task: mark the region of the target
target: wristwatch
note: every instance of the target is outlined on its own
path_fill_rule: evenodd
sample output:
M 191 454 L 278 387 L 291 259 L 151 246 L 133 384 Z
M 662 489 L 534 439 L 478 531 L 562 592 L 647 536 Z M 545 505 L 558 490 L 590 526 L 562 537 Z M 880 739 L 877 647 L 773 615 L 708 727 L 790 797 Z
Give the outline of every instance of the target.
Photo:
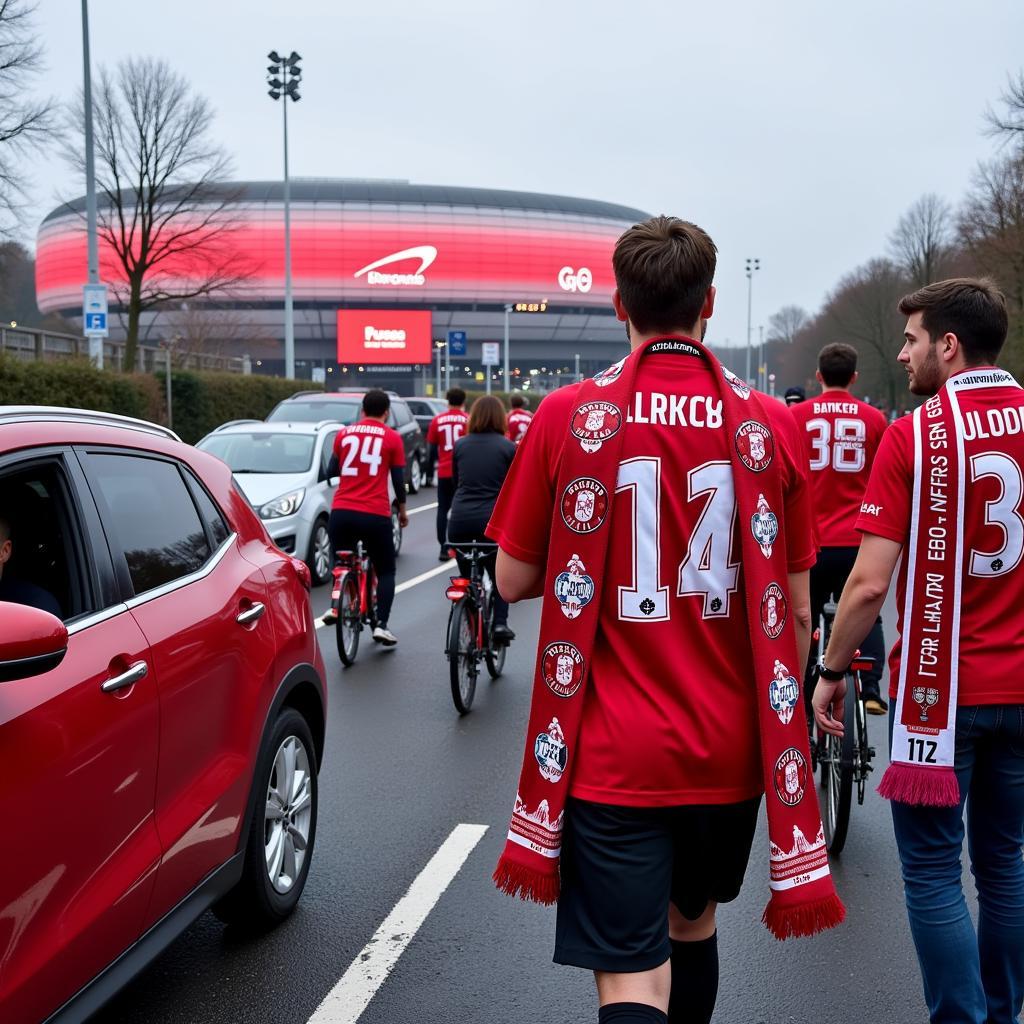
M 817 671 L 820 676 L 827 681 L 832 682 L 838 682 L 843 680 L 847 674 L 846 670 L 838 671 L 827 668 L 823 658 L 818 662 Z

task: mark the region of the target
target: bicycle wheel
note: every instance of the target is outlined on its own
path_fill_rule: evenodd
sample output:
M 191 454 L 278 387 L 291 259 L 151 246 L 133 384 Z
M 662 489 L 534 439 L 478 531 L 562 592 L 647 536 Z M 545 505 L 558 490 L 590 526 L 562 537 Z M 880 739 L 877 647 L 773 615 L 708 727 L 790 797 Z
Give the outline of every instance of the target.
M 863 805 L 866 789 L 867 777 L 871 770 L 872 751 L 869 743 L 866 708 L 862 699 L 858 699 L 856 703 L 857 749 L 858 761 L 856 775 L 858 805 Z M 861 689 L 858 685 L 858 694 Z
M 357 654 L 361 629 L 359 588 L 355 572 L 349 571 L 341 579 L 338 615 L 336 626 L 336 638 L 339 657 L 344 666 L 349 667 L 354 663 Z
M 502 674 L 508 649 L 506 643 L 496 647 L 493 642 L 494 612 L 494 601 L 492 596 L 488 606 L 485 645 L 485 661 L 488 673 L 492 679 L 498 679 Z
M 454 605 L 450 619 L 448 643 L 448 655 L 452 698 L 458 712 L 462 716 L 470 711 L 475 693 L 477 672 L 475 611 L 467 599 L 463 598 Z
M 854 680 L 848 679 L 848 690 L 844 704 L 844 733 L 843 737 L 827 736 L 824 762 L 825 778 L 825 810 L 823 821 L 827 848 L 831 854 L 838 855 L 842 850 L 847 837 L 851 805 L 854 771 L 853 767 L 856 738 L 856 709 L 857 701 Z

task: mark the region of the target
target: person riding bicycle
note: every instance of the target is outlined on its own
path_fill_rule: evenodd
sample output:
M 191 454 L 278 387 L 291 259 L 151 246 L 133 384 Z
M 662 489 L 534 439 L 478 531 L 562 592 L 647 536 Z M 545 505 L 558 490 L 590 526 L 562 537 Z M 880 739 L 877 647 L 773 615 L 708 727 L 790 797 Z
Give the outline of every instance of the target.
M 363 419 L 342 429 L 335 439 L 334 450 L 327 472 L 328 478 L 339 475 L 339 484 L 333 502 L 328 528 L 333 551 L 354 550 L 361 540 L 377 576 L 377 623 L 372 635 L 375 642 L 391 647 L 399 642 L 388 626 L 395 590 L 396 565 L 388 484 L 389 474 L 397 498 L 400 526 L 404 529 L 408 523 L 404 477 L 405 458 L 403 442 L 398 432 L 386 425 L 391 401 L 385 391 L 373 389 L 366 393 L 362 403 Z M 332 608 L 322 618 L 327 625 L 337 621 L 337 612 Z
M 838 600 L 858 554 L 861 537 L 855 526 L 874 459 L 887 426 L 883 413 L 853 396 L 849 390 L 857 379 L 857 350 L 848 344 L 831 343 L 820 350 L 816 377 L 822 388 L 821 396 L 794 405 L 789 409 L 800 430 L 809 455 L 814 508 L 820 551 L 810 576 L 812 626 L 817 626 L 823 610 L 830 599 Z M 879 690 L 885 655 L 881 621 L 879 617 L 864 644 L 863 655 L 873 660 L 873 670 L 862 673 L 862 693 L 866 710 L 873 715 L 884 715 L 888 707 Z M 816 677 L 816 652 L 813 648 L 805 670 L 804 696 L 810 720 L 810 702 Z
M 454 493 L 452 477 L 452 457 L 456 441 L 465 434 L 468 417 L 464 409 L 466 394 L 462 388 L 452 387 L 445 393 L 450 408 L 435 416 L 428 429 L 427 437 L 431 456 L 437 467 L 437 506 L 436 527 L 438 543 L 440 547 L 439 561 L 447 561 L 449 556 L 445 542 L 448 516 Z
M 485 535 L 486 527 L 517 448 L 506 436 L 506 415 L 501 401 L 493 396 L 485 396 L 476 400 L 470 411 L 467 434 L 455 443 L 452 464 L 452 478 L 454 494 L 448 521 L 448 542 L 454 545 L 471 542 L 492 543 Z M 492 635 L 496 643 L 508 645 L 516 636 L 507 624 L 509 606 L 494 587 L 494 625 Z M 484 558 L 483 564 L 494 584 L 495 577 L 496 550 Z M 468 561 L 457 553 L 461 575 L 469 575 Z
M 518 446 L 525 437 L 532 420 L 532 414 L 528 409 L 528 400 L 520 392 L 512 395 L 509 401 L 510 410 L 507 421 L 507 438 Z

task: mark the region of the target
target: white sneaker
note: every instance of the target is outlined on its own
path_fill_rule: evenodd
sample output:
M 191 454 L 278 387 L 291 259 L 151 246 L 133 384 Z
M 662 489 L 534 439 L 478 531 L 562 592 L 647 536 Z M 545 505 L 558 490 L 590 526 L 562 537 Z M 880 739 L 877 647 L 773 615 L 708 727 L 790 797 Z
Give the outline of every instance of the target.
M 398 642 L 397 638 L 390 630 L 385 627 L 379 625 L 373 629 L 372 637 L 374 642 L 382 644 L 389 647 L 395 646 Z

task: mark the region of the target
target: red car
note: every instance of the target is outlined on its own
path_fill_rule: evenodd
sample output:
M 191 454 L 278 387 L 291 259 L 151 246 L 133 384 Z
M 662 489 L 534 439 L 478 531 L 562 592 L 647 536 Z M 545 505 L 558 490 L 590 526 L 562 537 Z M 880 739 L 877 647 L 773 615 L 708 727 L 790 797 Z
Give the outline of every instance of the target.
M 277 550 L 225 465 L 154 424 L 82 410 L 0 407 L 0 773 L 11 824 L 0 860 L 0 1020 L 8 1024 L 79 1020 L 90 1014 L 209 907 L 226 921 L 261 929 L 291 914 L 305 885 L 317 830 L 317 774 L 324 746 L 326 700 L 323 669 L 308 598 L 311 577 L 305 564 Z

